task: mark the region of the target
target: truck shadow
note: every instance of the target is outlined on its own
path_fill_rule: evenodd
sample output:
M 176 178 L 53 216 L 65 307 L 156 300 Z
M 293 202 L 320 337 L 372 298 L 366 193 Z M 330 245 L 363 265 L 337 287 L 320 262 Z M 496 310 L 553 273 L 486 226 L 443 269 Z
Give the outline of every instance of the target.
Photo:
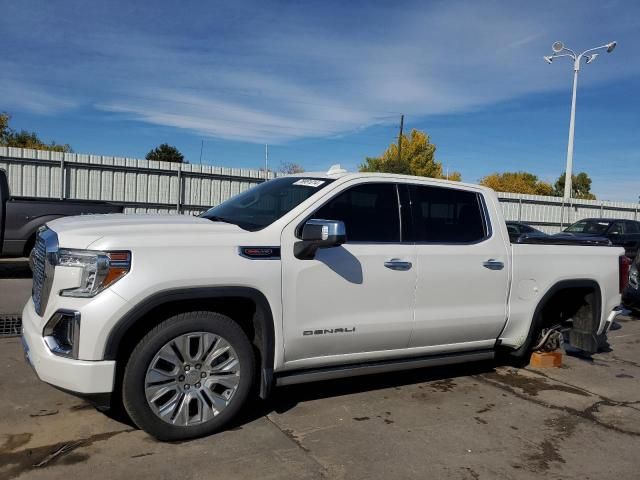
M 17 259 L 6 259 L 0 260 L 0 279 L 26 279 L 32 277 L 32 273 L 29 266 L 28 260 L 25 258 L 21 258 Z
M 399 390 L 410 385 L 433 382 L 452 381 L 459 377 L 466 377 L 494 371 L 497 364 L 494 360 L 474 363 L 439 367 L 434 367 L 404 371 L 347 378 L 280 387 L 274 389 L 270 398 L 266 400 L 254 399 L 227 429 L 239 429 L 244 425 L 274 412 L 280 414 L 287 412 L 295 408 L 298 404 L 310 401 L 333 397 L 337 397 L 392 388 Z

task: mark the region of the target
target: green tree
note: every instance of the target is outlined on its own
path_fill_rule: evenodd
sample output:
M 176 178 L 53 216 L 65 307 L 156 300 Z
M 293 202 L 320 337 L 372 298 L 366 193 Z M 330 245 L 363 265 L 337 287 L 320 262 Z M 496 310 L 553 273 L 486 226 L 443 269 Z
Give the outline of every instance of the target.
M 279 168 L 279 172 L 285 174 L 293 174 L 302 173 L 305 171 L 303 167 L 296 163 L 290 162 L 282 162 Z
M 442 163 L 435 160 L 436 146 L 430 142 L 429 136 L 424 132 L 413 129 L 409 136 L 403 134 L 401 138 L 401 158 L 398 158 L 398 147 L 397 143 L 392 143 L 380 157 L 366 157 L 365 162 L 358 168 L 363 172 L 374 172 L 393 173 L 422 176 L 436 178 L 444 178 L 443 173 Z M 450 172 L 448 178 L 459 181 L 461 177 L 460 172 Z
M 67 144 L 58 144 L 54 141 L 47 143 L 41 140 L 35 132 L 30 132 L 25 130 L 17 131 L 8 126 L 11 118 L 9 114 L 5 112 L 0 112 L 0 146 L 14 147 L 63 152 L 73 152 L 72 148 Z
M 585 172 L 581 172 L 576 175 L 572 175 L 572 198 L 596 200 L 596 196 L 591 191 L 592 180 Z M 566 172 L 563 172 L 555 183 L 554 187 L 556 196 L 563 196 L 565 186 Z
M 539 180 L 536 175 L 526 172 L 505 172 L 501 173 L 494 173 L 482 178 L 479 183 L 492 189 L 499 192 L 506 192 L 539 195 L 554 195 L 554 190 L 551 184 Z
M 161 161 L 179 163 L 189 163 L 184 160 L 183 154 L 175 147 L 164 143 L 154 149 L 150 150 L 145 157 L 148 160 Z

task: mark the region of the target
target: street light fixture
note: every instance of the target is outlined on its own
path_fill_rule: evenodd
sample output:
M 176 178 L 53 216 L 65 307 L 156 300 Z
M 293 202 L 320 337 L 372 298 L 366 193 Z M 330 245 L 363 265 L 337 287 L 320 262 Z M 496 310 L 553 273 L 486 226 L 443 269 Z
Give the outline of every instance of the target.
M 572 170 L 575 122 L 575 114 L 578 73 L 580 69 L 581 60 L 585 57 L 585 64 L 591 64 L 600 54 L 591 52 L 604 49 L 610 54 L 617 46 L 616 40 L 605 45 L 589 49 L 579 54 L 568 48 L 560 41 L 557 41 L 552 44 L 553 55 L 543 57 L 548 64 L 552 63 L 554 59 L 564 57 L 570 57 L 573 61 L 573 66 L 574 72 L 572 98 L 569 134 L 567 153 L 567 160 L 565 176 L 564 199 L 567 200 L 571 198 L 572 188 Z

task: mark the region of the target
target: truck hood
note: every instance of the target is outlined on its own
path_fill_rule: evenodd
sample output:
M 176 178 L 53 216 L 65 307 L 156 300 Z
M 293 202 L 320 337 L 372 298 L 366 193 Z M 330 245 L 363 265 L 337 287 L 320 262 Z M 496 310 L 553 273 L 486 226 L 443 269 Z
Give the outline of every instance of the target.
M 66 248 L 104 248 L 95 243 L 103 244 L 108 240 L 109 245 L 119 248 L 128 248 L 129 243 L 138 243 L 141 239 L 154 240 L 164 239 L 166 245 L 177 239 L 185 239 L 233 233 L 249 233 L 236 225 L 222 222 L 215 222 L 207 219 L 186 215 L 159 215 L 147 214 L 140 215 L 118 214 L 109 214 L 105 215 L 86 215 L 60 218 L 47 223 L 48 227 L 57 233 L 60 246 Z

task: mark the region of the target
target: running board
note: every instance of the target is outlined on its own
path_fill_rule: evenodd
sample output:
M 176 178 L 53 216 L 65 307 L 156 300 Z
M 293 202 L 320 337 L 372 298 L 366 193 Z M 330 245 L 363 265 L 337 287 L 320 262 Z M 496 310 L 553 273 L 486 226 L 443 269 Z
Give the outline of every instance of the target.
M 284 372 L 276 376 L 276 385 L 280 386 L 326 380 L 365 375 L 384 373 L 396 371 L 448 365 L 494 359 L 495 352 L 490 350 L 472 352 L 403 359 L 398 359 L 331 367 Z

